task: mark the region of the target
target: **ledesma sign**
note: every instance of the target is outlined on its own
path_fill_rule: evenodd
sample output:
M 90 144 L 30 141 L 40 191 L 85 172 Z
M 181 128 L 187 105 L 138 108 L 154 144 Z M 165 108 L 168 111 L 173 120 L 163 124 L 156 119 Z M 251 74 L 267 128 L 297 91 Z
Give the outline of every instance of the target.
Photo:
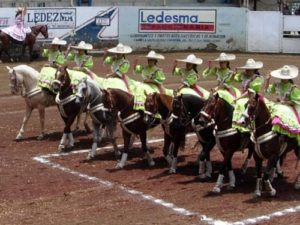
M 150 9 L 139 9 L 139 32 L 143 33 L 144 32 L 196 32 L 211 33 L 215 33 L 216 29 L 216 10 L 198 10 L 190 10 L 170 9 L 166 10 Z

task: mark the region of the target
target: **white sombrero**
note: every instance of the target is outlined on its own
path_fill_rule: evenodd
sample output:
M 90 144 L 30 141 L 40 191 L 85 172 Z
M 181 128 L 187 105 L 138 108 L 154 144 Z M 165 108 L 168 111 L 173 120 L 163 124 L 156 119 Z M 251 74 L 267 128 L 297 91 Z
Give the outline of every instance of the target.
M 259 61 L 255 61 L 254 59 L 249 59 L 247 60 L 245 65 L 241 67 L 237 67 L 237 68 L 242 69 L 261 69 L 263 66 L 263 62 Z
M 231 54 L 221 53 L 218 58 L 217 57 L 214 61 L 224 62 L 228 61 L 232 61 L 236 59 L 236 56 L 233 54 Z
M 109 49 L 108 48 L 108 52 L 112 53 L 123 54 L 127 54 L 132 52 L 132 48 L 130 46 L 124 45 L 121 43 L 119 43 L 116 47 Z
M 92 50 L 93 48 L 93 46 L 91 44 L 87 43 L 83 42 L 85 41 L 80 41 L 78 45 L 76 46 L 70 46 L 74 49 L 88 50 Z
M 23 7 L 17 7 L 16 12 L 22 11 L 23 9 Z
M 292 65 L 286 65 L 281 68 L 273 71 L 271 72 L 271 76 L 275 78 L 284 79 L 292 79 L 297 77 L 298 75 L 298 68 L 296 66 Z
M 176 59 L 177 61 L 189 63 L 198 65 L 202 64 L 203 60 L 201 58 L 197 58 L 194 54 L 189 54 L 191 55 L 188 55 L 186 59 Z
M 58 39 L 60 38 L 55 37 L 52 41 L 51 44 L 54 45 L 66 45 L 67 42 L 64 40 Z
M 146 56 L 146 58 L 151 59 L 156 59 L 159 60 L 157 59 L 164 60 L 165 58 L 163 55 L 159 54 L 158 54 L 154 51 L 153 50 L 149 52 Z

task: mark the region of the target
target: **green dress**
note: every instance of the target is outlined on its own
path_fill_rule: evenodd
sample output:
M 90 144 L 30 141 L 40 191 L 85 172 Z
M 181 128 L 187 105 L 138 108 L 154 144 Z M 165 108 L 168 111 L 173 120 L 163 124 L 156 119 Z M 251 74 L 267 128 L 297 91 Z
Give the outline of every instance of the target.
M 273 126 L 272 130 L 281 134 L 286 135 L 292 138 L 296 138 L 296 139 L 300 147 L 300 89 L 290 82 L 286 83 L 280 82 L 281 83 L 270 84 L 268 88 L 267 92 L 271 94 L 276 94 L 278 99 L 284 103 L 272 103 L 271 113 L 273 118 Z M 283 102 L 288 101 L 292 102 L 292 105 Z
M 143 80 L 150 80 L 154 82 L 154 83 L 161 84 L 166 80 L 165 75 L 161 69 L 156 66 L 147 66 L 143 67 L 142 65 L 137 65 L 135 69 L 135 73 L 142 76 Z
M 182 77 L 182 82 L 184 86 L 179 89 L 179 93 L 184 94 L 191 94 L 202 98 L 207 99 L 209 98 L 210 94 L 208 91 L 201 87 L 197 85 L 197 82 L 199 78 L 197 73 L 192 69 L 190 70 L 179 68 L 176 67 L 173 73 L 173 75 Z
M 43 52 L 42 56 L 48 58 L 48 62 L 50 63 L 50 66 L 49 66 L 45 66 L 41 69 L 39 79 L 38 86 L 49 90 L 54 93 L 54 90 L 53 90 L 51 85 L 53 80 L 55 79 L 56 68 L 52 67 L 51 66 L 53 65 L 63 65 L 65 62 L 65 58 L 64 53 L 60 52 L 59 50 L 55 51 L 54 52 L 48 49 L 44 49 Z
M 234 81 L 242 84 L 242 91 L 243 93 L 249 91 L 253 92 L 258 93 L 262 90 L 264 82 L 264 81 L 263 77 L 256 74 L 249 78 L 243 73 L 237 73 L 234 78 Z M 244 97 L 236 101 L 236 102 L 233 114 L 233 128 L 237 129 L 241 132 L 249 132 L 249 129 L 240 126 L 236 123 L 242 116 L 246 109 L 245 106 L 248 101 L 248 97 Z
M 93 66 L 93 57 L 89 55 L 84 54 L 80 55 L 73 52 L 70 52 L 67 57 L 68 61 L 74 61 L 77 67 L 91 69 Z

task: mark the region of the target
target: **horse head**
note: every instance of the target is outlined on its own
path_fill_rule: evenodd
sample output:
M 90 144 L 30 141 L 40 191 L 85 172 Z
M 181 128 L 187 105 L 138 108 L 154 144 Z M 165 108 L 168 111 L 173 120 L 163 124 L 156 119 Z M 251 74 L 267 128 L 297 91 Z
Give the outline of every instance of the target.
M 111 92 L 108 88 L 107 90 L 105 89 L 102 90 L 103 97 L 102 99 L 104 107 L 112 110 L 115 109 L 115 103 Z
M 22 92 L 22 90 L 23 76 L 18 75 L 15 69 L 7 66 L 6 68 L 8 69 L 9 77 L 10 85 L 9 83 L 10 89 L 12 94 L 16 95 Z
M 145 123 L 151 123 L 152 120 L 155 119 L 155 115 L 160 112 L 158 112 L 158 103 L 157 98 L 159 94 L 155 92 L 153 93 L 148 94 L 145 92 L 146 97 L 145 104 L 144 119 Z
M 48 39 L 48 26 L 46 25 L 38 25 L 31 27 L 32 33 L 36 36 L 40 35 L 38 34 L 40 33 L 45 37 L 43 38 Z
M 71 86 L 71 82 L 69 74 L 67 70 L 67 65 L 62 65 L 64 66 L 58 66 L 55 74 L 55 78 L 52 82 L 52 87 L 55 92 L 62 91 L 60 90 L 65 90 L 65 89 L 70 87 Z
M 89 93 L 88 94 L 89 90 L 87 80 L 87 78 L 82 79 L 76 86 L 75 89 L 75 94 L 76 98 L 75 102 L 78 104 L 79 104 L 83 105 L 88 97 Z

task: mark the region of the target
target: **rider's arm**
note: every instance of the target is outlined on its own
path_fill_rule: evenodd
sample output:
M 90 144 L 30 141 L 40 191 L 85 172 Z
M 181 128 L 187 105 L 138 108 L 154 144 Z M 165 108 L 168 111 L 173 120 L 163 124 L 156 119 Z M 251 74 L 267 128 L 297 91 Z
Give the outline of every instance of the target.
M 299 105 L 300 105 L 300 89 L 296 87 L 295 86 L 292 90 L 289 98 L 290 100 L 291 101 L 296 104 Z
M 158 83 L 160 83 L 160 84 L 164 82 L 166 78 L 164 72 L 160 69 L 156 71 L 154 76 L 154 80 Z
M 251 89 L 257 93 L 261 92 L 261 91 L 263 87 L 264 81 L 263 77 L 257 77 L 250 83 L 249 88 Z
M 75 54 L 72 50 L 69 54 L 68 52 L 67 59 L 69 61 L 74 61 L 75 58 Z
M 142 65 L 136 65 L 134 68 L 134 70 L 135 74 L 139 75 L 142 74 L 143 69 L 144 69 Z
M 82 66 L 86 68 L 91 69 L 93 66 L 93 60 L 92 56 L 88 56 L 87 60 L 86 60 Z
M 173 75 L 176 76 L 181 76 L 182 74 L 182 69 L 178 67 L 175 67 L 173 70 Z
M 49 49 L 43 49 L 42 56 L 44 57 L 48 57 L 49 53 Z
M 65 58 L 64 53 L 60 52 L 59 53 L 57 57 L 56 56 L 55 62 L 56 64 L 63 65 L 65 62 Z
M 130 65 L 128 61 L 126 60 L 122 63 L 121 64 L 118 69 L 118 71 L 122 74 L 126 74 L 128 71 L 130 67 Z
M 104 59 L 103 63 L 105 64 L 103 65 L 112 65 L 113 61 L 114 61 L 112 56 L 106 56 Z
M 216 76 L 217 68 L 215 67 L 209 68 L 209 67 L 205 69 L 202 74 L 205 79 L 213 76 Z

